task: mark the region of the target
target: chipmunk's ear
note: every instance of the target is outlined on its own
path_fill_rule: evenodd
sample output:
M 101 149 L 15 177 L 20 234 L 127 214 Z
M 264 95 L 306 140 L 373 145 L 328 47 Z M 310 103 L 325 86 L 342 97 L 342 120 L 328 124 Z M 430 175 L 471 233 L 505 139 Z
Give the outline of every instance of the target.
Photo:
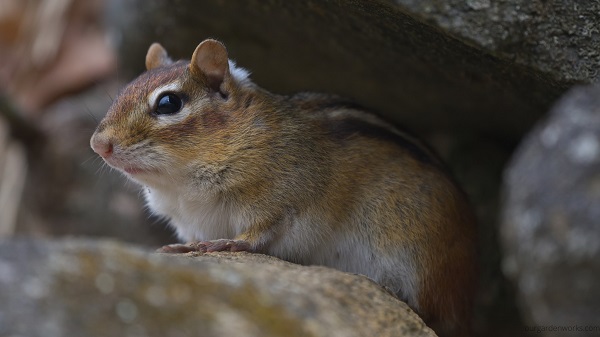
M 202 80 L 212 89 L 216 91 L 221 91 L 222 87 L 221 86 L 229 72 L 229 63 L 227 51 L 225 47 L 221 42 L 211 39 L 207 39 L 198 45 L 194 52 L 189 66 L 192 75 Z
M 145 62 L 147 71 L 158 67 L 165 66 L 172 64 L 173 62 L 169 57 L 166 51 L 163 46 L 156 42 L 149 47 L 147 54 Z

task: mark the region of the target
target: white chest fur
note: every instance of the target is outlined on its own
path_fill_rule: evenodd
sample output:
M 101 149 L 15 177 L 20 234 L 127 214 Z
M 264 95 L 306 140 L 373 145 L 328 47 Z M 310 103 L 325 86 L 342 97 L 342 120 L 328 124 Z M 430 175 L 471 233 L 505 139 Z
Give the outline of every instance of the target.
M 177 191 L 168 191 L 149 188 L 145 188 L 145 197 L 148 207 L 154 214 L 165 217 L 170 220 L 170 225 L 175 229 L 179 239 L 186 242 L 195 241 L 210 240 L 227 238 L 231 239 L 240 234 L 244 229 L 244 221 L 236 213 L 233 209 L 222 203 L 217 202 L 211 198 L 203 198 L 197 197 L 191 198 L 185 193 L 177 193 Z

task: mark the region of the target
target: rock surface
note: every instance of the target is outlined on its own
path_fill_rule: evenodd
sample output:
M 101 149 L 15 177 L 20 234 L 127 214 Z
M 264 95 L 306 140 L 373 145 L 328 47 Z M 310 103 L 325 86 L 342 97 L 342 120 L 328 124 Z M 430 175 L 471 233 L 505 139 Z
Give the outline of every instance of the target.
M 600 62 L 600 1 L 546 0 L 507 0 L 501 1 L 479 0 L 394 0 L 414 13 L 439 26 L 460 39 L 504 58 L 513 60 L 517 63 L 535 68 L 550 74 L 555 80 L 566 81 L 600 82 L 600 72 L 597 67 Z
M 267 256 L 238 253 L 175 256 L 154 254 L 117 243 L 72 240 L 54 241 L 22 240 L 0 241 L 0 335 L 5 336 L 251 336 L 436 336 L 407 306 L 365 277 L 343 273 L 322 267 L 305 267 L 292 264 Z
M 523 314 L 533 323 L 541 325 L 597 325 L 600 311 L 600 210 L 600 87 L 579 87 L 568 93 L 552 110 L 547 120 L 536 127 L 520 146 L 506 172 L 504 189 L 505 197 L 502 230 L 505 252 L 504 269 L 513 279 L 518 289 Z M 589 332 L 574 331 L 579 336 L 597 336 L 600 331 Z M 548 336 L 572 335 L 550 332 Z

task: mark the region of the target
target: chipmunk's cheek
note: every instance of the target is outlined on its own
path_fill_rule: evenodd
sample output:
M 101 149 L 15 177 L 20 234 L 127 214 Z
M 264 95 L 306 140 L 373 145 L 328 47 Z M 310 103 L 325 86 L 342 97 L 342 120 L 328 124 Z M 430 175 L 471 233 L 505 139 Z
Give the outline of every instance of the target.
M 211 111 L 205 111 L 202 115 L 201 120 L 201 125 L 202 129 L 206 132 L 216 132 L 221 130 L 227 125 L 228 121 L 227 115 L 217 110 L 213 110 Z

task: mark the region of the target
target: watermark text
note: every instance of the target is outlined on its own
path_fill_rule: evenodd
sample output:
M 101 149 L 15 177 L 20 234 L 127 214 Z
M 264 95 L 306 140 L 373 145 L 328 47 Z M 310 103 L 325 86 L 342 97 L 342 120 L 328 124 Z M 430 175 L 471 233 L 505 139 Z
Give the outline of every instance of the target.
M 579 332 L 583 333 L 592 332 L 600 332 L 600 325 L 533 325 L 531 326 L 525 326 L 525 331 L 530 332 L 540 333 L 555 332 Z

